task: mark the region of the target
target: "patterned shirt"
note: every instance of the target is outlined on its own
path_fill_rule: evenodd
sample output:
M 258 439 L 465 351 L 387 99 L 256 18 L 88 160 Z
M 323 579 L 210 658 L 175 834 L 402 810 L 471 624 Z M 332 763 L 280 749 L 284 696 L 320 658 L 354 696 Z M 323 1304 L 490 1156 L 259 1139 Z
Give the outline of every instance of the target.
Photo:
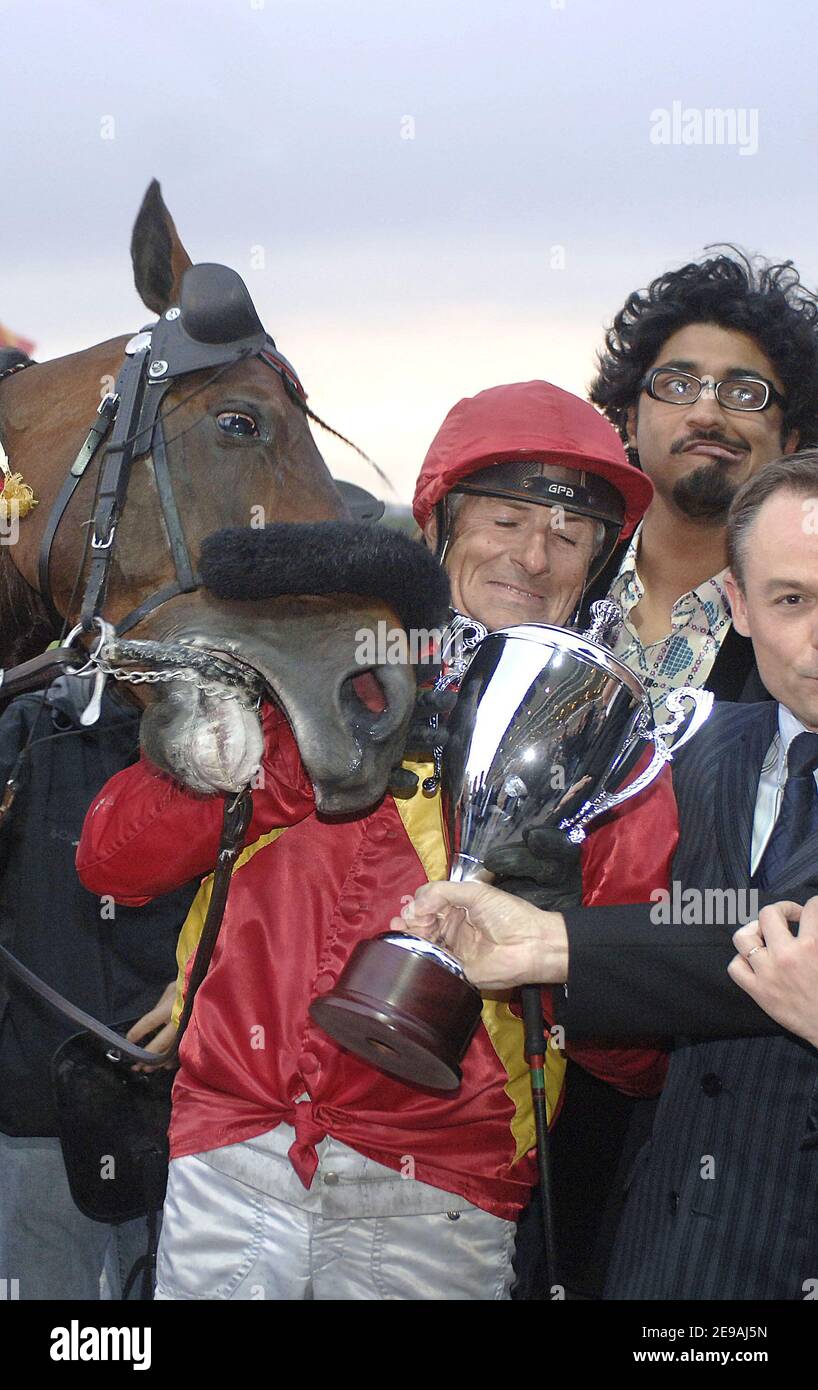
M 630 613 L 643 596 L 644 588 L 637 572 L 636 564 L 641 528 L 641 522 L 633 535 L 619 571 L 611 586 L 608 597 L 620 607 L 624 621 L 612 646 L 613 653 L 641 679 L 651 700 L 657 727 L 673 717 L 666 706 L 667 695 L 683 685 L 702 687 L 707 680 L 732 619 L 727 594 L 723 582 L 726 569 L 678 598 L 672 608 L 670 633 L 645 647 L 629 620 Z

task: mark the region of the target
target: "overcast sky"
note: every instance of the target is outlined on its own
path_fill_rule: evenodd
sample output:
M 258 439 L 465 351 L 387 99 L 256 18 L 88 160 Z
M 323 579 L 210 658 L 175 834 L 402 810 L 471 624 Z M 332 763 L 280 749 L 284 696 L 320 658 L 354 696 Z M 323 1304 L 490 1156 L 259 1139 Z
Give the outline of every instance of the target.
M 45 359 L 139 327 L 150 318 L 133 289 L 128 250 L 132 223 L 147 184 L 155 175 L 192 258 L 227 262 L 244 275 L 265 325 L 302 374 L 313 408 L 375 456 L 407 500 L 425 450 L 447 411 L 459 398 L 494 384 L 541 377 L 583 394 L 604 327 L 630 291 L 719 240 L 796 262 L 810 287 L 818 285 L 816 154 L 818 150 L 817 42 L 814 0 L 686 0 L 668 6 L 647 0 L 192 0 L 0 0 L 2 216 L 0 220 L 0 323 L 35 340 Z M 318 442 L 334 473 L 379 489 L 366 465 L 319 431 Z M 733 113 L 707 144 L 707 109 Z

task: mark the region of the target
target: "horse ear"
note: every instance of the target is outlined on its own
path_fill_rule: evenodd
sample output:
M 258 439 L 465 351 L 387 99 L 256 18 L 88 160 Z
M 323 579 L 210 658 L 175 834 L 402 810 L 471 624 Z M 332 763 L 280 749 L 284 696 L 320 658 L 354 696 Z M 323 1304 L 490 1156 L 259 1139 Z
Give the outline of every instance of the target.
M 175 226 L 162 197 L 159 182 L 154 179 L 148 187 L 134 225 L 131 242 L 131 253 L 136 288 L 144 304 L 159 315 L 172 305 L 178 303 L 182 276 L 192 263 L 178 236 Z

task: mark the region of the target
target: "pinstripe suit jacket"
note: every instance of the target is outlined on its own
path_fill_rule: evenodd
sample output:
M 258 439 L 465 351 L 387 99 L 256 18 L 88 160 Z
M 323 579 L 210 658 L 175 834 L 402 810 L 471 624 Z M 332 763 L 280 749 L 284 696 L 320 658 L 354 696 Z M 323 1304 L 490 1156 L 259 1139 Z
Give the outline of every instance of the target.
M 818 1050 L 784 1032 L 777 1036 L 705 1041 L 677 1040 L 650 1140 L 637 1159 L 606 1288 L 607 1299 L 802 1299 L 818 1291 Z M 680 754 L 673 772 L 682 832 L 673 871 L 683 888 L 749 888 L 753 817 L 760 769 L 777 727 L 777 705 L 771 702 L 753 705 L 718 704 L 704 728 Z M 771 890 L 784 899 L 792 886 L 816 880 L 818 833 L 801 845 Z

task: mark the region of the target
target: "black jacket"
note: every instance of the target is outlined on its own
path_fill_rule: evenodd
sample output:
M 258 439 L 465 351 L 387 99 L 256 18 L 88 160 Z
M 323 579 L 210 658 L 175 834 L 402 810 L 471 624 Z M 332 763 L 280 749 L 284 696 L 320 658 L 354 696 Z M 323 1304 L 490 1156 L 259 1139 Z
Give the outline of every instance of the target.
M 566 998 L 558 988 L 553 992 L 560 1020 L 569 1036 L 622 1038 L 639 1033 L 710 1038 L 772 1034 L 783 1032 L 728 976 L 726 966 L 736 953 L 731 939 L 740 919 L 707 926 L 655 922 L 656 904 L 567 909 L 564 913 L 569 939 L 569 982 Z M 717 705 L 704 727 L 673 761 L 673 783 L 679 807 L 680 839 L 671 874 L 681 889 L 703 886 L 713 890 L 749 888 L 749 859 L 757 787 L 761 764 L 777 730 L 777 704 L 769 701 L 755 705 Z M 788 881 L 759 894 L 758 907 L 785 899 L 802 902 L 818 892 L 818 843 L 803 845 Z M 712 902 L 717 912 L 731 900 L 723 897 Z
M 609 1029 L 616 1016 L 623 1032 L 654 1028 L 720 1036 L 720 1042 L 678 1037 L 648 1147 L 641 1154 L 608 1280 L 608 1297 L 630 1299 L 801 1299 L 818 1265 L 818 1050 L 769 1023 L 724 972 L 730 924 L 720 928 L 651 925 L 648 909 L 630 908 L 613 925 L 593 909 L 599 947 L 572 952 L 566 1008 L 559 1013 L 568 1037 L 579 1035 L 581 1015 L 592 1018 L 594 1031 Z M 701 732 L 680 755 L 674 771 L 681 835 L 672 873 L 683 889 L 746 891 L 757 786 L 762 762 L 776 730 L 777 705 L 719 705 Z M 804 899 L 818 889 L 818 833 L 799 846 L 765 900 Z M 657 936 L 659 969 L 652 966 L 646 938 L 650 930 Z M 763 1027 L 775 1030 L 776 1036 L 730 1037 L 734 1032 L 756 1033 Z M 568 912 L 570 939 L 576 932 L 576 912 Z
M 99 724 L 83 730 L 67 702 L 59 710 L 44 705 L 40 694 L 23 696 L 6 707 L 0 718 L 0 785 L 4 784 L 33 726 L 35 742 L 23 765 L 20 789 L 0 830 L 0 940 L 28 967 L 79 1006 L 109 1025 L 135 1019 L 152 1007 L 176 973 L 175 940 L 199 883 L 192 884 L 140 908 L 123 907 L 95 897 L 82 886 L 75 871 L 75 853 L 88 805 L 109 778 L 138 757 L 138 713 L 105 695 Z M 77 1030 L 16 982 L 7 980 L 0 969 L 0 1130 L 10 1135 L 53 1136 L 56 1132 L 50 1086 L 49 1060 L 58 1045 Z
M 746 1032 L 775 1031 L 776 1027 L 727 977 L 726 964 L 733 954 L 730 928 L 716 939 L 709 929 L 684 928 L 684 968 L 666 945 L 671 932 L 652 925 L 648 908 L 642 916 L 630 909 L 614 907 L 566 913 L 571 946 L 572 982 L 568 1000 L 560 1003 L 560 1018 L 570 1038 L 629 1037 L 636 1031 L 655 1036 L 680 1031 L 672 1015 L 673 1006 L 698 1005 L 689 1022 L 700 1028 L 717 1027 L 728 1015 L 710 1007 L 713 991 L 720 995 L 732 990 L 730 1002 Z M 630 1156 L 649 1129 L 655 1101 L 633 1101 L 568 1060 L 563 1111 L 551 1139 L 561 1268 L 567 1282 L 592 1297 L 601 1293 L 601 1275 L 616 1222 L 617 1167 L 627 1170 Z M 751 641 L 729 626 L 705 684 L 718 701 L 769 701 L 769 696 L 759 677 Z M 588 623 L 591 603 L 607 595 L 627 550 L 628 542 L 621 542 L 584 597 L 580 625 Z M 628 988 L 636 962 L 637 948 L 646 962 L 640 1001 L 644 1017 L 635 1018 L 633 994 Z M 614 952 L 598 945 L 617 936 L 621 947 Z M 526 1283 L 525 1229 L 519 1259 Z M 605 958 L 598 971 L 594 958 L 597 950 Z M 593 1261 L 588 1254 L 596 1241 L 597 1251 Z M 602 1214 L 610 1193 L 613 1204 Z M 678 988 L 683 977 L 690 988 Z

